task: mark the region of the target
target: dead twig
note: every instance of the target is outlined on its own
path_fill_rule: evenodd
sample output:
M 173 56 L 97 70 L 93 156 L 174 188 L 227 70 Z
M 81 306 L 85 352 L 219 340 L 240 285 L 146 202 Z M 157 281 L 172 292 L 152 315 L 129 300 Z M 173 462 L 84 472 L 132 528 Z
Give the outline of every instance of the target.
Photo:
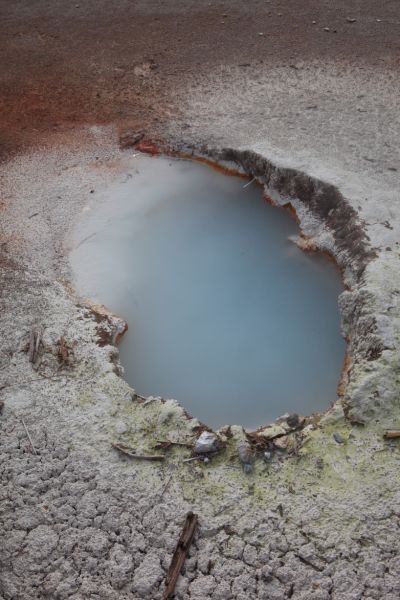
M 186 463 L 198 460 L 204 460 L 204 456 L 200 455 L 196 455 L 198 456 L 191 457 L 183 460 L 182 462 Z
M 43 374 L 39 373 L 41 376 L 41 378 L 37 378 L 21 381 L 23 382 L 7 383 L 0 387 L 0 390 L 11 387 L 11 388 L 16 387 L 21 387 L 30 383 L 43 383 L 43 379 L 53 380 L 61 379 L 66 377 L 66 375 L 62 375 L 46 376 Z M 81 380 L 81 382 L 85 382 L 94 381 L 95 378 L 89 378 L 91 379 Z
M 306 565 L 309 566 L 316 571 L 321 572 L 324 570 L 324 566 L 319 564 L 316 564 L 310 560 L 301 555 L 297 553 L 295 553 L 295 555 L 300 561 L 301 562 Z
M 398 430 L 389 430 L 384 432 L 384 436 L 382 436 L 386 439 L 395 439 L 400 438 L 400 431 Z
M 198 515 L 190 511 L 187 514 L 182 530 L 168 570 L 165 582 L 166 587 L 163 596 L 163 600 L 169 600 L 174 592 L 178 577 L 185 561 L 197 527 L 198 521 Z
M 144 402 L 148 400 L 148 397 L 141 395 L 135 392 L 132 396 L 132 400 L 135 401 L 140 400 Z
M 69 357 L 69 352 L 64 336 L 60 336 L 56 343 L 57 343 L 57 358 L 60 365 L 61 366 L 65 365 L 68 363 Z
M 37 456 L 38 453 L 34 445 L 31 437 L 25 423 L 23 418 L 21 418 L 21 421 L 23 425 L 28 438 L 33 451 Z
M 33 368 L 36 370 L 38 367 L 38 356 L 41 340 L 41 331 L 37 331 L 31 330 L 30 334 L 29 347 L 29 360 L 32 364 Z
M 171 474 L 163 488 L 160 494 L 160 497 L 164 497 L 163 496 L 167 489 L 171 481 L 173 476 Z
M 172 446 L 184 447 L 188 448 L 192 448 L 193 444 L 194 443 L 182 442 L 176 442 L 169 440 L 157 440 L 157 442 L 155 446 L 156 449 L 168 449 Z
M 165 455 L 151 455 L 137 454 L 135 449 L 130 447 L 123 444 L 117 444 L 113 443 L 111 446 L 120 452 L 132 458 L 151 461 L 160 461 L 165 459 Z
M 33 363 L 34 361 L 35 356 L 36 338 L 36 332 L 32 329 L 30 333 L 29 346 L 29 362 Z

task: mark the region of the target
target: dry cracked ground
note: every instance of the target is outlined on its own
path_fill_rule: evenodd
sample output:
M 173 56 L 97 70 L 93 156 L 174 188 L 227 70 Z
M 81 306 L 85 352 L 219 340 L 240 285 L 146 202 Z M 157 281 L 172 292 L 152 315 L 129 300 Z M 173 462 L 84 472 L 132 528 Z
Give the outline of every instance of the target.
M 0 235 L 1 301 L 0 384 L 1 404 L 1 550 L 0 597 L 4 600 L 48 599 L 162 599 L 167 571 L 187 510 L 199 514 L 199 526 L 175 591 L 176 599 L 219 600 L 397 600 L 400 596 L 399 520 L 400 516 L 399 441 L 383 439 L 385 430 L 400 430 L 399 383 L 400 282 L 399 111 L 400 8 L 398 0 L 175 1 L 152 0 L 0 1 L 0 84 L 1 230 Z M 251 475 L 242 473 L 235 448 L 245 433 L 236 427 L 218 432 L 226 447 L 208 463 L 184 462 L 191 450 L 171 445 L 161 463 L 139 462 L 120 455 L 110 444 L 120 442 L 154 454 L 157 440 L 194 443 L 200 427 L 176 402 L 137 398 L 122 377 L 114 336 L 118 322 L 75 295 L 68 260 L 72 228 L 90 202 L 95 202 L 106 182 L 123 176 L 133 149 L 120 146 L 120 134 L 140 132 L 168 148 L 204 156 L 257 178 L 275 200 L 295 208 L 305 242 L 334 256 L 342 271 L 347 290 L 339 297 L 343 333 L 348 341 L 348 359 L 339 399 L 325 414 L 309 418 L 307 427 L 286 436 L 287 451 L 275 451 L 267 461 L 260 452 Z M 41 332 L 35 356 L 31 356 L 33 332 Z

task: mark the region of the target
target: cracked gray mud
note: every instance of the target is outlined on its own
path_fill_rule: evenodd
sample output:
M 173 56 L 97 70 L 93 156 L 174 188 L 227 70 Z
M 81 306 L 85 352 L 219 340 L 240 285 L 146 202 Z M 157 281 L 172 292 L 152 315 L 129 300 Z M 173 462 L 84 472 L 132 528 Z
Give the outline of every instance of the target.
M 151 400 L 143 404 L 132 400 L 132 391 L 121 377 L 117 350 L 110 343 L 117 324 L 114 318 L 82 305 L 66 283 L 70 277 L 65 244 L 92 190 L 101 190 L 113 170 L 123 175 L 131 156 L 119 149 L 114 128 L 85 128 L 59 140 L 56 135 L 46 147 L 11 159 L 3 168 L 3 182 L 10 198 L 2 219 L 8 251 L 3 255 L 1 281 L 3 309 L 0 314 L 3 337 L 1 360 L 3 414 L 1 418 L 2 483 L 1 514 L 1 595 L 7 600 L 35 598 L 152 599 L 162 599 L 163 581 L 187 510 L 199 513 L 200 525 L 175 594 L 181 600 L 263 599 L 286 600 L 394 600 L 399 597 L 399 456 L 397 443 L 383 441 L 383 429 L 399 427 L 395 362 L 398 336 L 394 239 L 399 225 L 392 219 L 393 230 L 383 229 L 393 252 L 379 250 L 379 226 L 362 227 L 355 207 L 358 200 L 316 177 L 310 177 L 296 167 L 283 167 L 268 158 L 268 151 L 199 148 L 198 152 L 259 180 L 271 196 L 294 204 L 303 230 L 318 248 L 333 253 L 343 270 L 348 289 L 340 299 L 342 326 L 348 338 L 352 364 L 344 398 L 306 431 L 297 455 L 256 461 L 253 474 L 244 475 L 237 460 L 236 446 L 244 434 L 240 428 L 219 432 L 227 448 L 209 465 L 183 463 L 190 451 L 173 447 L 162 465 L 135 463 L 121 457 L 110 447 L 116 440 L 153 454 L 155 439 L 194 442 L 199 421 L 187 418 L 178 403 Z M 37 372 L 32 369 L 27 350 L 32 329 L 42 331 Z M 343 230 L 350 223 L 358 243 L 346 245 Z M 318 197 L 326 207 L 328 227 L 319 211 Z M 33 452 L 22 418 L 38 454 Z

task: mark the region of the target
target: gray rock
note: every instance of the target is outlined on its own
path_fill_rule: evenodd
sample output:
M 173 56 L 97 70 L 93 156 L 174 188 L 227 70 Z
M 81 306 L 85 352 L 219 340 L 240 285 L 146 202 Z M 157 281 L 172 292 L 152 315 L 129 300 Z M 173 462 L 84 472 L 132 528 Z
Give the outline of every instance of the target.
M 195 443 L 194 452 L 197 454 L 204 454 L 214 452 L 219 449 L 219 441 L 217 436 L 215 433 L 204 431 L 199 437 Z

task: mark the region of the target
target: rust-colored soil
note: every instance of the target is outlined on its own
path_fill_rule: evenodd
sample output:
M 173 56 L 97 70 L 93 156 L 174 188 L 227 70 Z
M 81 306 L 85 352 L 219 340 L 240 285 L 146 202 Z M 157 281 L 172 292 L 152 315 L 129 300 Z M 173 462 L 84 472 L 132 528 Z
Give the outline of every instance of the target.
M 187 0 L 119 1 L 93 0 L 76 2 L 32 0 L 13 2 L 0 0 L 1 41 L 0 52 L 0 147 L 3 154 L 32 138 L 36 131 L 45 131 L 83 123 L 128 122 L 133 126 L 149 127 L 169 118 L 179 110 L 174 98 L 174 87 L 188 76 L 199 76 L 214 67 L 234 65 L 244 69 L 261 63 L 296 68 L 296 61 L 313 59 L 341 61 L 355 65 L 393 66 L 400 57 L 399 17 L 398 0 L 288 0 L 284 2 L 251 0 L 247 2 L 232 1 L 210 2 Z

